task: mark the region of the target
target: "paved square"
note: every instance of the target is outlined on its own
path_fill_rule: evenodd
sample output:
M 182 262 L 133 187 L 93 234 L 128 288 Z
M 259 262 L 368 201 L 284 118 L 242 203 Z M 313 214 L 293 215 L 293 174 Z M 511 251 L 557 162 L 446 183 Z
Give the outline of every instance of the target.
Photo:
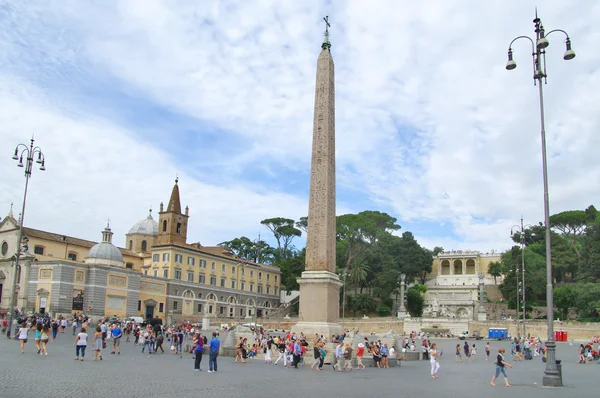
M 454 363 L 454 347 L 461 341 L 446 339 L 433 340 L 445 351 L 440 361 L 441 369 L 437 381 L 430 378 L 428 361 L 405 362 L 401 368 L 380 369 L 368 368 L 363 371 L 336 373 L 327 364 L 322 372 L 311 371 L 307 366 L 297 370 L 264 364 L 261 357 L 244 365 L 235 363 L 231 357 L 220 357 L 218 373 L 207 373 L 208 362 L 206 354 L 202 362 L 203 372 L 194 372 L 192 356 L 186 353 L 180 358 L 169 353 L 153 355 L 141 354 L 141 348 L 123 340 L 121 356 L 111 355 L 108 349 L 103 352 L 104 361 L 93 361 L 93 352 L 86 352 L 85 362 L 74 361 L 73 336 L 69 333 L 59 334 L 56 340 L 48 345 L 48 357 L 35 355 L 33 339 L 26 344 L 26 354 L 20 355 L 17 341 L 0 338 L 0 397 L 103 397 L 112 396 L 141 397 L 160 396 L 193 397 L 306 397 L 310 396 L 381 397 L 387 396 L 414 397 L 506 397 L 509 393 L 515 397 L 544 398 L 572 396 L 585 397 L 598 397 L 598 379 L 600 364 L 577 365 L 577 347 L 562 343 L 558 344 L 558 357 L 563 360 L 563 371 L 566 387 L 561 389 L 542 388 L 541 383 L 544 365 L 539 359 L 514 363 L 514 368 L 508 370 L 512 388 L 507 389 L 500 379 L 495 389 L 489 383 L 495 369 L 493 362 L 486 362 L 484 355 L 485 340 L 478 341 L 479 353 L 474 362 L 458 364 Z M 508 348 L 509 343 L 492 341 L 493 353 L 501 346 Z

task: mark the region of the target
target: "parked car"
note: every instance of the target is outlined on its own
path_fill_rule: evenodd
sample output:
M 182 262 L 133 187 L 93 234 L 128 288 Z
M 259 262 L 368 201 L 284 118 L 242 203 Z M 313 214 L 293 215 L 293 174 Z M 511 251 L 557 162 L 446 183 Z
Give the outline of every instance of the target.
M 465 331 L 461 333 L 458 336 L 458 337 L 460 340 L 464 340 L 468 338 L 469 338 L 469 331 Z

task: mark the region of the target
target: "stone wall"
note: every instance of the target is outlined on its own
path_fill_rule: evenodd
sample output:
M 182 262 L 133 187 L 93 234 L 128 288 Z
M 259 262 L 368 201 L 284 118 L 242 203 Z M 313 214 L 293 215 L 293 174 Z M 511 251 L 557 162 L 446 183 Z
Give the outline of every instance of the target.
M 427 319 L 413 318 L 400 321 L 390 318 L 380 318 L 378 319 L 345 320 L 344 328 L 351 330 L 358 328 L 361 334 L 366 335 L 372 333 L 383 334 L 391 330 L 398 334 L 407 334 L 413 331 L 420 331 L 424 329 L 447 329 L 456 335 L 467 330 L 471 332 L 478 329 L 485 338 L 489 328 L 507 328 L 512 336 L 517 336 L 517 324 L 515 320 L 481 322 L 475 321 L 463 321 L 447 319 Z M 600 323 L 555 322 L 553 329 L 567 331 L 569 339 L 586 340 L 593 336 L 600 336 Z M 527 334 L 544 339 L 547 335 L 547 325 L 545 320 L 527 320 Z M 296 318 L 289 320 L 272 320 L 262 323 L 266 329 L 290 330 L 297 322 Z
M 600 323 L 554 322 L 554 330 L 561 330 L 568 333 L 568 339 L 581 340 L 587 340 L 592 336 L 600 336 Z M 483 336 L 487 336 L 488 328 L 508 328 L 510 336 L 517 336 L 517 321 L 501 321 L 479 322 L 473 321 L 469 322 L 469 331 L 475 330 L 479 330 Z M 541 337 L 543 341 L 547 336 L 547 324 L 545 320 L 528 320 L 526 324 L 526 332 L 528 336 Z M 521 331 L 523 325 L 519 324 Z

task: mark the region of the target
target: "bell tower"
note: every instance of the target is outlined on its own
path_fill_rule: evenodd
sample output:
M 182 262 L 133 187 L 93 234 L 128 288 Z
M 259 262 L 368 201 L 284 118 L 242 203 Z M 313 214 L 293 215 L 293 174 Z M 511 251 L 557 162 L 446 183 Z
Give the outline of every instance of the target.
M 189 208 L 185 207 L 185 214 L 181 212 L 181 207 L 178 183 L 178 178 L 176 178 L 175 182 L 167 208 L 165 210 L 163 203 L 160 204 L 158 233 L 158 237 L 157 241 L 158 245 L 179 244 L 186 244 L 187 238 L 187 230 L 189 214 Z

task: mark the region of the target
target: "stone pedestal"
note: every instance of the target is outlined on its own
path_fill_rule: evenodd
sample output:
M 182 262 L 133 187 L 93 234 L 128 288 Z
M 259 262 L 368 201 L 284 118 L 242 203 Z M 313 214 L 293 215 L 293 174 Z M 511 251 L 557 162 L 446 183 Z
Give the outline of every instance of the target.
M 399 320 L 408 319 L 410 318 L 410 314 L 408 313 L 404 307 L 401 307 L 398 313 L 398 315 L 397 317 Z
M 300 288 L 300 301 L 299 322 L 291 329 L 298 334 L 302 331 L 305 336 L 311 336 L 316 333 L 329 337 L 334 334 L 342 334 L 342 328 L 339 322 L 339 294 L 342 284 L 339 280 L 338 275 L 328 271 L 304 271 L 298 281 Z
M 480 321 L 485 321 L 487 320 L 487 316 L 486 312 L 481 312 L 481 311 L 477 313 L 477 320 Z
M 206 317 L 202 318 L 202 330 L 207 331 L 205 330 L 210 330 L 211 326 L 211 323 L 210 318 Z M 209 337 L 208 335 L 207 338 Z

